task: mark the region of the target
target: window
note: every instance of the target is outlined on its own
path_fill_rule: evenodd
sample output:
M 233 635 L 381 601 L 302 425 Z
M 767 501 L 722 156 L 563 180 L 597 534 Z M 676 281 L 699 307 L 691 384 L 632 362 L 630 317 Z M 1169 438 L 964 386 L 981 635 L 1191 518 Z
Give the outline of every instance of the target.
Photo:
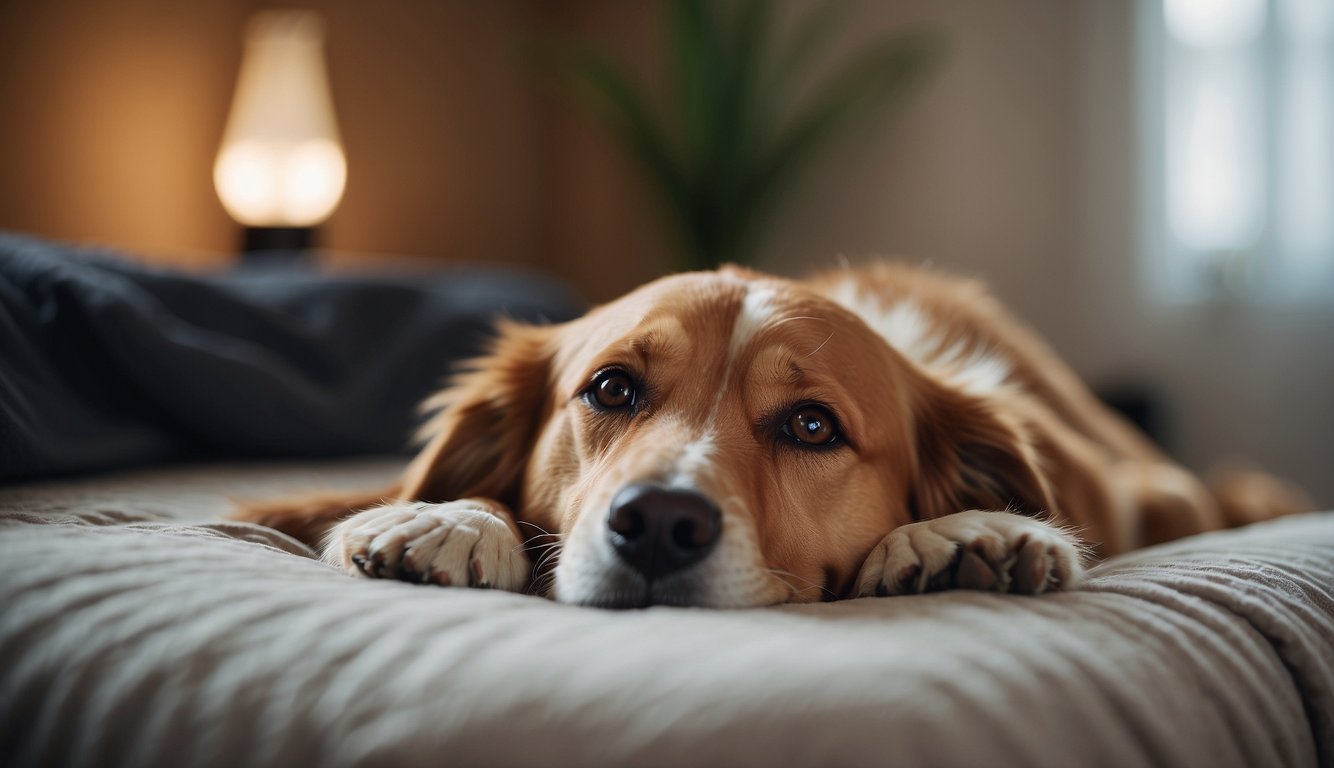
M 1226 297 L 1248 300 L 1299 300 L 1334 297 L 1334 0 L 1143 0 L 1141 22 L 1142 147 L 1145 154 L 1145 276 L 1153 294 L 1167 302 L 1191 302 Z

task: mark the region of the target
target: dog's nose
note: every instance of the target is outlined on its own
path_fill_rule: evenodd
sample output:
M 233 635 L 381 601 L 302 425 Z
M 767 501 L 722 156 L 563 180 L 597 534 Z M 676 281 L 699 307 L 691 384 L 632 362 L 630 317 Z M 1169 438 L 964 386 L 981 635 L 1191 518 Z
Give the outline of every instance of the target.
M 719 509 L 705 496 L 691 490 L 671 489 L 651 484 L 632 484 L 619 491 L 613 499 L 607 521 L 608 534 L 611 544 L 622 559 L 649 580 L 661 577 L 702 560 L 714 546 L 721 533 L 721 515 Z

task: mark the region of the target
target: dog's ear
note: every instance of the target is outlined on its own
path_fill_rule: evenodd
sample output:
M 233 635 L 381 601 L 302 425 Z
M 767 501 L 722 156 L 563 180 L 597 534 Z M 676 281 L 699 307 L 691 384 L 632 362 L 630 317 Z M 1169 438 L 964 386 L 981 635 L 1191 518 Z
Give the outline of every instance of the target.
M 972 395 L 942 386 L 931 385 L 918 412 L 915 430 L 917 465 L 911 495 L 913 519 L 928 519 L 971 509 L 1012 511 L 1031 516 L 1056 511 L 1054 500 L 1029 433 L 1012 408 L 1000 408 L 995 397 Z
M 514 505 L 529 455 L 548 401 L 556 327 L 503 322 L 488 355 L 472 360 L 447 388 L 426 402 L 425 408 L 436 413 L 420 433 L 427 443 L 405 472 L 400 488 L 400 500 L 450 501 L 470 497 L 484 497 Z

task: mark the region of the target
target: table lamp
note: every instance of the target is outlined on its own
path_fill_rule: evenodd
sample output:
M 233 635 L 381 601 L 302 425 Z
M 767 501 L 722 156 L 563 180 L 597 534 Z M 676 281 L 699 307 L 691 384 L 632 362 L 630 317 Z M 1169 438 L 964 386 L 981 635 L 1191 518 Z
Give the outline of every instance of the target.
M 244 227 L 243 250 L 247 257 L 265 251 L 306 251 L 314 244 L 316 226 L 328 218 L 342 198 L 346 180 L 346 162 L 339 138 L 323 56 L 323 21 L 316 12 L 284 10 L 259 12 L 249 21 L 243 58 L 230 114 L 214 169 L 214 185 L 225 208 Z

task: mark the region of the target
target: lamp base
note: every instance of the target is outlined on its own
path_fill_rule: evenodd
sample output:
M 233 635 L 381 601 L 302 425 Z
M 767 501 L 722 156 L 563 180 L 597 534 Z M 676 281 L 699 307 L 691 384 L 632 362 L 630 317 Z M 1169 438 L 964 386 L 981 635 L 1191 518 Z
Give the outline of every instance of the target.
M 258 227 L 246 226 L 243 233 L 242 250 L 245 259 L 267 259 L 266 252 L 284 252 L 290 255 L 303 254 L 311 249 L 315 240 L 315 227 Z

